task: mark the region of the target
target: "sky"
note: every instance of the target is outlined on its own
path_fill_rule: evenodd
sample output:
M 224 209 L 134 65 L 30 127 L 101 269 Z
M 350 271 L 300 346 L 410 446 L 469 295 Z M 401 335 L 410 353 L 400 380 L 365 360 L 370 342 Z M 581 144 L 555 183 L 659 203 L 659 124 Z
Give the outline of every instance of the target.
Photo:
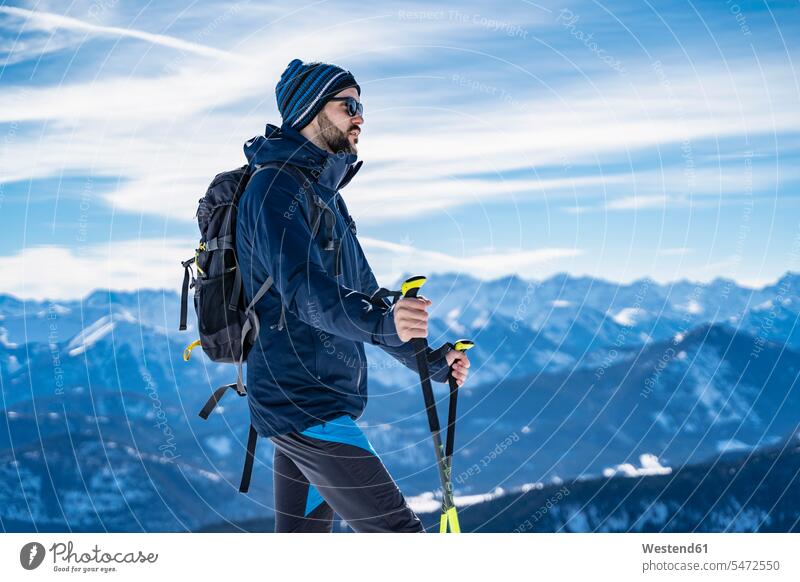
M 216 173 L 244 164 L 243 144 L 270 123 L 280 124 L 273 88 L 290 59 L 333 62 L 353 72 L 361 87 L 366 116 L 358 149 L 364 168 L 342 194 L 358 226 L 359 237 L 380 283 L 388 286 L 404 273 L 464 272 L 487 280 L 512 274 L 539 280 L 561 271 L 625 283 L 647 276 L 660 282 L 728 277 L 748 286 L 764 286 L 800 264 L 800 2 L 530 2 L 374 3 L 352 2 L 133 2 L 117 0 L 0 3 L 0 292 L 28 298 L 78 298 L 95 289 L 180 288 L 180 260 L 193 256 L 199 233 L 194 218 L 197 202 Z

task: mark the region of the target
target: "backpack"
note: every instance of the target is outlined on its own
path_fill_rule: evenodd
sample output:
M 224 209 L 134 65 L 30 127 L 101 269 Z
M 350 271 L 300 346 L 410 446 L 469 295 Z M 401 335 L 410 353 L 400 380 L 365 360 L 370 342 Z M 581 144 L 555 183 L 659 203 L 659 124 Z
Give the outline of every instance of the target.
M 198 205 L 196 216 L 202 237 L 193 257 L 180 263 L 184 269 L 181 297 L 179 331 L 187 330 L 188 290 L 194 288 L 194 302 L 200 339 L 194 341 L 184 350 L 183 359 L 189 361 L 193 348 L 200 346 L 211 361 L 221 363 L 231 363 L 237 366 L 236 382 L 218 387 L 200 411 L 199 416 L 206 420 L 227 390 L 232 389 L 241 397 L 246 396 L 246 389 L 243 379 L 243 364 L 259 333 L 260 325 L 254 307 L 272 285 L 273 278 L 268 276 L 247 305 L 236 250 L 236 229 L 239 201 L 248 183 L 257 172 L 267 168 L 275 168 L 289 173 L 297 180 L 310 200 L 312 232 L 316 238 L 324 214 L 328 232 L 328 241 L 332 240 L 333 212 L 313 191 L 308 180 L 301 170 L 289 164 L 270 163 L 258 166 L 255 170 L 248 164 L 216 175 Z M 251 423 L 248 440 L 246 460 L 239 491 L 248 492 L 254 457 L 257 434 Z M 285 322 L 283 311 L 277 326 L 281 330 Z M 192 264 L 197 272 L 197 276 L 193 273 Z

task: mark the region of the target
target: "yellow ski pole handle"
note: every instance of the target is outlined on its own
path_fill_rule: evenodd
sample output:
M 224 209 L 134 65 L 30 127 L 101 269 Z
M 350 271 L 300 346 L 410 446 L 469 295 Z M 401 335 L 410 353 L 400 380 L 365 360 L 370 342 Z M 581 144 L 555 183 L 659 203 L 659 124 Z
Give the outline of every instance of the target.
M 464 352 L 474 347 L 476 345 L 473 341 L 466 339 L 460 339 L 455 342 L 454 347 L 455 350 L 463 353 Z
M 426 281 L 426 276 L 415 276 L 411 277 L 404 282 L 401 287 L 401 293 L 403 297 L 407 296 L 412 297 L 416 297 L 419 289 L 423 286 Z M 413 290 L 417 290 L 410 294 L 409 292 Z

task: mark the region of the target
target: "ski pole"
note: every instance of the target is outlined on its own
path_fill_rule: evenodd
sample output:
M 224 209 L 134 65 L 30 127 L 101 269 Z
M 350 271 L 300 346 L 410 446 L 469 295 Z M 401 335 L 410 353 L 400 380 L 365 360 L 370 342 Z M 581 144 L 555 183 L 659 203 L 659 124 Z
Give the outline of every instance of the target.
M 448 381 L 450 392 L 448 414 L 448 420 L 444 458 L 444 468 L 446 483 L 443 496 L 442 513 L 440 520 L 440 533 L 446 533 L 449 525 L 451 533 L 460 533 L 460 528 L 454 498 L 452 479 L 452 459 L 454 448 L 455 426 L 457 414 L 458 385 L 451 368 L 448 374 Z M 463 353 L 475 346 L 473 341 L 466 339 L 459 339 L 453 345 L 453 350 Z
M 431 382 L 427 358 L 428 344 L 426 338 L 412 338 L 411 342 L 414 349 L 429 426 L 433 441 L 438 471 L 443 488 L 447 488 L 447 483 L 440 432 L 440 427 Z M 425 276 L 415 276 L 408 279 L 402 284 L 401 291 L 402 297 L 417 298 L 419 290 L 426 281 Z M 448 499 L 445 492 L 442 499 Z

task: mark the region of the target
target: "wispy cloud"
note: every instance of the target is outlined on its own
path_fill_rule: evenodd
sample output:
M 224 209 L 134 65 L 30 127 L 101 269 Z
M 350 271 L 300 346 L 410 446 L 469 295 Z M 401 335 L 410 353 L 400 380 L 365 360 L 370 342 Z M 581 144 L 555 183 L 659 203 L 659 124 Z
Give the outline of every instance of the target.
M 489 253 L 468 254 L 462 257 L 416 248 L 408 242 L 397 243 L 366 237 L 358 237 L 367 255 L 376 272 L 376 277 L 385 284 L 393 282 L 403 275 L 409 273 L 427 273 L 465 272 L 482 279 L 491 279 L 512 272 L 531 277 L 541 276 L 541 267 L 554 261 L 572 258 L 582 255 L 584 251 L 580 249 L 568 248 L 507 249 Z
M 98 287 L 118 290 L 133 290 L 143 288 L 178 289 L 183 272 L 178 260 L 191 256 L 197 240 L 167 238 L 157 240 L 152 238 L 73 247 L 46 245 L 29 247 L 13 255 L 0 257 L 0 293 L 9 293 L 22 298 L 40 299 L 49 298 L 80 298 Z M 555 261 L 583 255 L 583 250 L 566 248 L 546 248 L 526 250 L 508 250 L 458 257 L 438 252 L 419 249 L 409 244 L 397 243 L 366 237 L 359 237 L 380 281 L 388 285 L 407 272 L 440 273 L 458 271 L 467 272 L 476 277 L 490 279 L 512 272 L 531 277 L 541 275 L 540 267 Z M 41 265 L 58 265 L 59 273 L 69 273 L 69 277 L 42 276 Z
M 49 31 L 64 30 L 84 32 L 92 36 L 121 37 L 136 39 L 149 43 L 198 55 L 211 58 L 252 62 L 251 60 L 227 51 L 187 41 L 167 35 L 151 33 L 130 28 L 98 25 L 79 19 L 53 13 L 8 6 L 0 6 L 0 14 L 4 14 L 17 17 L 23 20 L 25 28 Z
M 8 256 L 0 256 L 0 270 L 4 275 L 0 280 L 0 293 L 9 293 L 18 297 L 35 299 L 54 298 L 74 299 L 82 297 L 94 289 L 103 288 L 129 291 L 144 288 L 155 288 L 178 289 L 183 270 L 176 258 L 189 256 L 197 241 L 174 239 L 142 239 L 81 247 L 46 246 L 31 246 L 18 253 Z M 61 275 L 43 274 L 42 265 L 58 266 L 57 272 Z
M 500 104 L 476 103 L 451 112 L 423 108 L 412 113 L 402 108 L 388 109 L 394 98 L 382 91 L 364 98 L 378 110 L 367 119 L 361 145 L 365 168 L 347 191 L 354 201 L 352 209 L 369 213 L 375 202 L 393 198 L 402 190 L 408 215 L 472 203 L 513 192 L 579 189 L 623 181 L 617 176 L 596 175 L 557 180 L 535 180 L 536 169 L 560 168 L 565 164 L 596 163 L 597 155 L 616 156 L 621 160 L 650 148 L 675 148 L 686 140 L 716 139 L 743 131 L 768 131 L 778 117 L 784 130 L 800 130 L 800 118 L 788 104 L 765 111 L 758 95 L 739 103 L 749 127 L 742 127 L 742 113 L 727 106 L 730 78 L 712 70 L 704 79 L 708 102 L 698 102 L 696 81 L 675 79 L 673 91 L 684 91 L 687 111 L 714 106 L 714 114 L 699 116 L 682 128 L 654 87 L 639 103 L 631 102 L 630 92 L 610 81 L 600 101 L 587 98 L 582 89 L 565 87 L 559 99 L 530 101 L 529 113 L 511 112 Z M 296 50 L 292 44 L 269 47 L 274 57 L 256 77 L 251 68 L 237 64 L 214 67 L 186 64 L 180 72 L 147 78 L 109 78 L 94 82 L 27 90 L 24 97 L 13 89 L 0 95 L 0 121 L 58 121 L 49 127 L 47 139 L 20 137 L 17 148 L 4 157 L 4 171 L 27 177 L 41 177 L 61 170 L 84 169 L 90 159 L 96 172 L 121 176 L 134 187 L 111 194 L 118 208 L 139 212 L 163 214 L 166 207 L 157 203 L 164 190 L 151 185 L 174 180 L 176 169 L 188 178 L 173 193 L 185 206 L 171 205 L 172 217 L 193 217 L 194 194 L 204 188 L 214 171 L 224 170 L 225 158 L 235 163 L 243 141 L 261 128 L 265 119 L 277 120 L 271 85 Z M 697 189 L 718 188 L 719 174 L 698 173 Z M 469 182 L 456 178 L 473 172 L 499 176 L 494 182 Z M 527 168 L 531 177 L 526 181 L 501 181 L 502 174 Z M 668 182 L 680 180 L 685 169 L 664 167 Z M 41 158 L 62 160 L 62 165 L 39 164 L 31 149 Z M 241 102 L 242 115 L 233 115 L 229 108 Z M 630 112 L 634 105 L 651 109 L 640 114 Z M 256 99 L 256 107 L 245 105 L 244 99 Z
M 625 197 L 608 202 L 605 206 L 605 210 L 633 210 L 645 208 L 664 208 L 667 203 L 667 197 L 663 195 L 653 195 L 649 196 L 639 196 Z

